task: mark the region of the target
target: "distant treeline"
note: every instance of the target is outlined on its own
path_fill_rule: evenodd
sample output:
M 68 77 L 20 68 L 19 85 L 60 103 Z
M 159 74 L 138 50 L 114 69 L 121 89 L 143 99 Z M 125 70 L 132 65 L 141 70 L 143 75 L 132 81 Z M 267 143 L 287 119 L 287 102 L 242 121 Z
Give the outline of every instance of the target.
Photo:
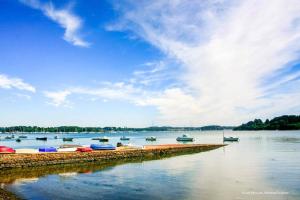
M 51 132 L 53 133 L 58 132 L 56 133 L 63 132 L 80 132 L 78 133 L 85 132 L 105 132 L 138 131 L 201 131 L 214 130 L 233 129 L 234 127 L 227 126 L 223 126 L 211 125 L 213 126 L 193 127 L 171 127 L 167 126 L 157 127 L 156 126 L 143 128 L 138 128 L 116 127 L 89 127 L 69 126 L 49 127 L 27 126 L 20 126 L 4 127 L 0 127 L 0 132 L 27 132 L 31 133 L 38 132 Z
M 299 116 L 295 115 L 284 115 L 282 116 L 271 119 L 272 120 L 266 119 L 264 123 L 261 119 L 256 119 L 253 121 L 249 121 L 248 123 L 240 125 L 232 130 L 299 130 L 300 128 L 300 114 Z

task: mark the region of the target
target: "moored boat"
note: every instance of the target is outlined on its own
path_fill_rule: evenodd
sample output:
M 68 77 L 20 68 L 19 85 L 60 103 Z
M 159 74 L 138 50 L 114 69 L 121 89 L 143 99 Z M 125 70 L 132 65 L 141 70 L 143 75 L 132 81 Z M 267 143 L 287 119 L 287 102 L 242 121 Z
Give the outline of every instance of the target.
M 19 138 L 24 139 L 28 137 L 24 135 L 20 135 L 22 136 L 19 136 Z
M 119 139 L 122 140 L 130 140 L 130 138 L 125 136 L 123 136 Z
M 63 141 L 73 141 L 73 138 L 63 138 Z
M 156 137 L 152 136 L 148 137 L 147 136 L 146 141 L 156 141 L 158 139 Z
M 46 141 L 47 139 L 47 137 L 37 137 L 36 140 L 41 140 Z
M 18 138 L 17 137 L 16 142 L 21 142 L 21 140 L 22 139 Z
M 190 142 L 194 141 L 194 138 L 190 137 L 188 134 L 183 134 L 181 137 L 177 137 L 176 139 L 177 141 L 186 142 Z
M 39 147 L 39 152 L 57 152 L 57 149 L 54 147 L 41 147 L 40 149 Z
M 10 136 L 6 136 L 5 139 L 12 139 L 12 137 Z
M 15 150 L 9 147 L 5 146 L 0 146 L 0 154 L 4 154 L 15 153 Z
M 239 141 L 239 138 L 237 137 L 223 137 L 223 141 L 226 142 L 224 141 L 233 142 Z
M 105 144 L 101 145 L 97 144 L 91 144 L 90 147 L 91 148 L 94 150 L 115 150 L 116 148 L 116 147 L 110 144 Z

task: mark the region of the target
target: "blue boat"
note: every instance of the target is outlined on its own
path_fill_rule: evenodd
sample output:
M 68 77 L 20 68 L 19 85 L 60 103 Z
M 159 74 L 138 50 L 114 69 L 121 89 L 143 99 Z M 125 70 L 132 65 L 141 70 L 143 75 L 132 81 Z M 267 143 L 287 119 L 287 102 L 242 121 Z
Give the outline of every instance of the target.
M 53 147 L 41 147 L 40 149 L 39 147 L 39 152 L 57 152 L 57 149 Z
M 102 144 L 104 145 L 98 144 L 91 144 L 90 147 L 91 148 L 94 150 L 115 150 L 116 148 L 116 147 L 110 144 Z

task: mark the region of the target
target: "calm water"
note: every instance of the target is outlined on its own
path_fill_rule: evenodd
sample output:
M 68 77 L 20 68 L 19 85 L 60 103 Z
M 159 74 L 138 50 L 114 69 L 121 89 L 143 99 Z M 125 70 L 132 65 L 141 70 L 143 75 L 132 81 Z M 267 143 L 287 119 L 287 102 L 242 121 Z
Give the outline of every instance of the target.
M 230 144 L 224 148 L 196 154 L 174 157 L 161 160 L 122 164 L 98 170 L 91 169 L 88 173 L 80 173 L 76 170 L 66 173 L 61 173 L 28 178 L 16 179 L 10 184 L 6 184 L 2 186 L 24 198 L 29 199 L 143 199 L 207 199 L 246 199 L 250 200 L 279 199 L 300 200 L 300 131 L 269 131 L 267 132 L 226 132 L 225 134 L 240 137 L 240 142 Z M 177 132 L 162 133 L 130 133 L 131 143 L 138 144 L 145 144 L 145 137 L 151 135 L 159 137 L 157 143 L 176 143 L 175 138 L 183 133 Z M 47 146 L 56 146 L 62 144 L 61 140 L 50 139 L 46 143 L 29 139 L 18 143 L 11 141 L 1 141 L 1 145 L 12 146 L 16 148 Z M 190 132 L 196 139 L 195 143 L 222 143 L 222 132 L 215 132 Z M 74 144 L 85 144 L 96 143 L 90 139 L 97 136 L 90 134 L 74 134 Z M 122 134 L 117 135 L 106 135 L 112 138 L 111 143 L 116 144 Z M 36 138 L 36 135 L 30 137 Z

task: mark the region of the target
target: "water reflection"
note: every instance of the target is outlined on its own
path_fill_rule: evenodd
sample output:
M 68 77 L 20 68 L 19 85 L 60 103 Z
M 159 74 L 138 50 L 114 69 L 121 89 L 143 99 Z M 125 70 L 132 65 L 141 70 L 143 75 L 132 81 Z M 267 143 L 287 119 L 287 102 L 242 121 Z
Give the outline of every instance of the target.
M 261 132 L 234 132 L 241 140 L 237 143 L 231 143 L 226 147 L 204 153 L 180 156 L 166 159 L 149 161 L 143 160 L 120 161 L 112 163 L 93 163 L 57 166 L 49 166 L 45 168 L 23 169 L 0 172 L 0 180 L 5 183 L 8 189 L 27 199 L 140 199 L 202 199 L 206 200 L 213 199 L 245 199 L 249 200 L 282 199 L 296 200 L 300 199 L 300 173 L 299 169 L 300 163 L 300 143 L 295 141 L 300 140 L 299 132 L 278 132 L 265 131 Z M 222 139 L 222 132 L 206 132 L 198 133 L 190 133 L 195 138 L 197 143 L 219 143 Z M 171 143 L 178 134 L 174 133 L 162 134 L 158 136 L 160 142 Z M 140 135 L 131 141 L 143 141 L 144 136 Z

